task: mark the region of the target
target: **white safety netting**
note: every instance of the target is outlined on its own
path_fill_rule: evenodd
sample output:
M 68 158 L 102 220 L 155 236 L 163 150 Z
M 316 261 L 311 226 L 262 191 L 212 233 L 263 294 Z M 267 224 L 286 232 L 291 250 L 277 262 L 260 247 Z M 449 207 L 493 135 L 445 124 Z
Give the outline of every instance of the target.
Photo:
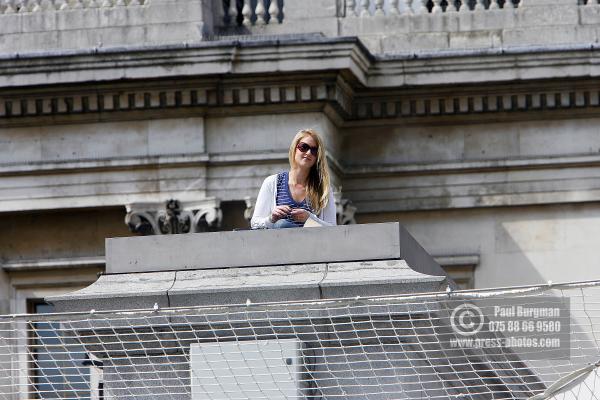
M 594 399 L 600 397 L 597 363 L 600 359 L 600 285 L 599 281 L 520 288 L 284 303 L 79 313 L 11 315 L 0 317 L 0 399 L 60 398 L 67 399 L 365 399 L 479 398 Z M 550 311 L 522 316 L 498 316 L 499 311 L 518 308 Z

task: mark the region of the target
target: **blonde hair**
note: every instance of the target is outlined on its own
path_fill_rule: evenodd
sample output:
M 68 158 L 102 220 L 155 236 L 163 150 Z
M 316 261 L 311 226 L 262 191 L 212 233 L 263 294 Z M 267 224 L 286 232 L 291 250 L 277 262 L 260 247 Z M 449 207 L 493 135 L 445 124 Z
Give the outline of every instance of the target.
M 289 149 L 289 160 L 290 166 L 295 166 L 295 155 L 296 147 L 302 138 L 307 136 L 311 136 L 317 144 L 318 150 L 317 159 L 309 173 L 306 189 L 306 196 L 310 206 L 316 214 L 320 213 L 327 205 L 329 199 L 330 189 L 330 179 L 324 143 L 320 135 L 314 129 L 302 129 L 294 136 Z

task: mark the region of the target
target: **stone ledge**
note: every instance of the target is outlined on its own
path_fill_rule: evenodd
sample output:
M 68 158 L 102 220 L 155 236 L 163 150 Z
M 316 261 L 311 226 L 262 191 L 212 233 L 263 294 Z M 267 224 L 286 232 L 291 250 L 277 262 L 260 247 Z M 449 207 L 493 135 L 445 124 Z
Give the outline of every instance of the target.
M 377 88 L 395 86 L 489 82 L 490 75 L 498 82 L 522 79 L 541 79 L 559 76 L 582 77 L 598 76 L 596 64 L 598 44 L 586 43 L 574 45 L 550 45 L 470 50 L 461 50 L 392 54 L 376 57 L 369 52 L 359 39 L 350 37 L 326 38 L 311 38 L 303 40 L 286 40 L 224 41 L 162 46 L 133 46 L 117 48 L 98 48 L 75 51 L 3 54 L 0 58 L 0 86 L 7 88 L 45 84 L 50 81 L 59 84 L 78 83 L 90 81 L 103 82 L 126 78 L 141 79 L 226 74 L 271 74 L 274 69 L 283 73 L 313 72 L 337 70 L 349 71 L 357 81 L 368 87 Z
M 0 263 L 0 268 L 6 271 L 12 272 L 21 271 L 47 270 L 56 269 L 61 269 L 87 267 L 104 267 L 105 263 L 104 257 L 100 256 L 96 257 L 83 257 L 61 258 L 38 259 L 32 260 L 17 260 Z
M 242 305 L 248 302 L 258 303 L 347 298 L 359 296 L 373 296 L 438 291 L 448 282 L 445 276 L 430 276 L 413 271 L 405 261 L 400 259 L 366 262 L 329 263 L 259 267 L 211 269 L 203 270 L 135 273 L 102 275 L 93 285 L 70 294 L 46 298 L 61 311 L 78 311 L 152 308 L 155 304 L 161 307 L 173 307 L 221 305 Z
M 229 232 L 222 232 L 182 235 L 106 239 L 106 252 L 107 274 L 159 271 L 187 270 L 296 264 L 305 264 L 404 259 L 413 270 L 432 275 L 445 276 L 444 271 L 439 266 L 399 223 L 336 226 L 307 229 L 268 230 Z
M 399 223 L 385 223 L 300 229 L 228 232 L 107 239 L 106 246 L 107 275 L 101 276 L 97 282 L 86 288 L 70 294 L 47 298 L 61 311 L 110 310 L 175 306 L 222 305 L 244 304 L 247 300 L 254 303 L 344 298 L 360 296 L 371 296 L 438 291 L 446 284 L 454 285 L 444 271 Z

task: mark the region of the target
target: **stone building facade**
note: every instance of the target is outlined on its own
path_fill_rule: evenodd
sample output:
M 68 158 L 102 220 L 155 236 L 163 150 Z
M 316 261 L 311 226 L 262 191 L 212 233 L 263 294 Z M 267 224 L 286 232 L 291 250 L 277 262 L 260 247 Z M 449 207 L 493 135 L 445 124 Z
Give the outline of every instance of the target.
M 342 220 L 360 223 L 398 221 L 464 286 L 485 287 L 598 278 L 593 268 L 600 260 L 600 169 L 600 71 L 597 67 L 600 7 L 595 0 L 470 0 L 360 0 L 7 0 L 0 2 L 0 209 L 4 226 L 0 234 L 0 313 L 35 311 L 39 299 L 89 285 L 104 268 L 104 238 L 170 231 L 173 211 L 187 217 L 185 231 L 242 229 L 264 176 L 286 168 L 288 143 L 298 128 L 311 127 L 324 133 Z M 164 202 L 174 198 L 170 214 Z

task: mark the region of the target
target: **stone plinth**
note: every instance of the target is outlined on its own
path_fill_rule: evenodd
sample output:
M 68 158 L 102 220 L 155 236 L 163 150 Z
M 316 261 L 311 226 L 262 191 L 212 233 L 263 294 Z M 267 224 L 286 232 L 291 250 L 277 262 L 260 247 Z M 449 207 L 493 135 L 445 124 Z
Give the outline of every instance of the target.
M 224 232 L 163 237 L 153 236 L 129 238 L 106 239 L 106 274 L 115 274 L 158 271 L 169 271 L 296 264 L 315 264 L 322 263 L 400 259 L 405 260 L 414 271 L 434 275 L 446 275 L 439 266 L 399 223 L 385 223 L 328 227 L 314 229 L 261 230 L 253 231 Z
M 91 286 L 70 294 L 48 298 L 61 311 L 113 310 L 174 306 L 221 305 L 243 304 L 249 300 L 253 303 L 342 298 L 435 291 L 445 288 L 449 281 L 444 272 L 403 227 L 396 223 L 387 223 L 305 229 L 247 231 L 108 239 L 106 245 L 107 273 Z

